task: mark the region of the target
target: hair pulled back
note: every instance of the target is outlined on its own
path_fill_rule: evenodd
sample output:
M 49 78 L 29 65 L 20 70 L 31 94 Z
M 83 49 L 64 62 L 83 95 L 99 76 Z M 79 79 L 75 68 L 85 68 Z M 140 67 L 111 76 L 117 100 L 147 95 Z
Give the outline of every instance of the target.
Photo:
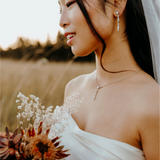
M 149 37 L 143 8 L 141 0 L 127 0 L 126 9 L 126 24 L 125 35 L 126 35 L 129 42 L 130 48 L 133 56 L 135 60 L 142 70 L 143 70 L 149 74 L 154 78 L 153 68 L 151 54 L 151 50 Z M 124 70 L 115 72 L 109 71 L 104 68 L 102 63 L 102 59 L 104 52 L 106 48 L 106 45 L 103 39 L 98 33 L 94 27 L 90 19 L 90 17 L 85 7 L 84 2 L 85 1 L 87 4 L 87 0 L 77 0 L 76 1 L 84 16 L 93 34 L 103 45 L 103 49 L 101 54 L 100 63 L 102 68 L 106 71 L 110 73 L 117 73 L 122 72 L 127 70 Z M 105 10 L 105 3 L 111 4 L 109 1 L 105 0 L 99 0 L 99 2 L 101 5 L 103 9 L 104 12 Z

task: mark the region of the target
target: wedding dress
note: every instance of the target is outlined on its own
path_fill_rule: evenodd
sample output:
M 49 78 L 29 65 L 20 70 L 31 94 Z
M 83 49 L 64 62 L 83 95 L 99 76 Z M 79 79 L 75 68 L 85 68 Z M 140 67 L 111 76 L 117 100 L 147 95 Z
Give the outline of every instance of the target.
M 143 151 L 137 148 L 126 143 L 96 135 L 91 133 L 86 132 L 80 129 L 72 117 L 69 119 L 69 123 L 65 130 L 61 135 L 62 137 L 60 138 L 61 142 L 60 144 L 65 146 L 64 149 L 70 149 L 67 153 L 72 154 L 65 159 L 67 160 L 145 160 L 144 154 Z

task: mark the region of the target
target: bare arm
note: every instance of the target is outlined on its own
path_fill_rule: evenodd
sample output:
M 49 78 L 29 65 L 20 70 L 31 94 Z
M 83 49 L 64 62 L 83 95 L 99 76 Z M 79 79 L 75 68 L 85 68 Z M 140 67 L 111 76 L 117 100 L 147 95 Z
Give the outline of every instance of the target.
M 155 106 L 155 104 L 153 100 L 152 103 L 152 107 L 148 107 L 148 109 L 149 110 L 145 111 L 145 114 L 141 122 L 140 121 L 141 125 L 140 133 L 141 137 L 142 147 L 143 148 L 146 159 L 147 160 L 159 160 L 159 117 L 160 119 L 159 114 L 160 116 L 159 111 L 160 107 L 159 105 L 159 101 L 158 99 Z

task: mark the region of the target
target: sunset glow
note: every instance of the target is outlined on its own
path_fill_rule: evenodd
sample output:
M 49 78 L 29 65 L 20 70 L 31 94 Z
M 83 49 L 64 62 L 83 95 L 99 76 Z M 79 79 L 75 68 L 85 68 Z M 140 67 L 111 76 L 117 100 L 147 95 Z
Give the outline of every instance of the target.
M 46 42 L 48 35 L 50 36 L 52 42 L 54 42 L 56 38 L 57 33 L 60 29 L 62 31 L 59 26 L 59 18 L 60 18 L 58 1 L 56 0 L 4 0 L 0 0 L 0 46 L 4 49 L 8 48 L 8 47 L 12 46 L 13 43 L 15 43 L 18 37 L 22 37 L 27 38 L 33 41 L 37 41 L 38 40 L 42 43 Z

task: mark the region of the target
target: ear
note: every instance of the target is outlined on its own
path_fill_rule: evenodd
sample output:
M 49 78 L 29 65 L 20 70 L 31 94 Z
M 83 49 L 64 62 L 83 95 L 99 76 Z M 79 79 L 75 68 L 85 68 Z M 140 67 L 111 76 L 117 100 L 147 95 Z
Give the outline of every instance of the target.
M 127 0 L 114 0 L 114 16 L 117 17 L 117 12 L 119 12 L 119 16 L 121 16 L 123 13 L 125 9 L 127 2 Z

